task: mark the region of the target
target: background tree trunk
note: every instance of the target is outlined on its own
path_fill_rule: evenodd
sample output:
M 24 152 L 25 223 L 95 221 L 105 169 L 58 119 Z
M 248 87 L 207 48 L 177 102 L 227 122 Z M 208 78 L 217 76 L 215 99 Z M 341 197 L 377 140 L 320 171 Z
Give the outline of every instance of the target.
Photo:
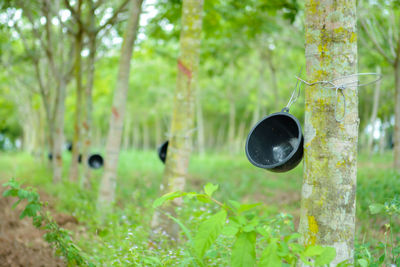
M 197 136 L 197 141 L 198 151 L 200 155 L 204 155 L 205 153 L 205 146 L 204 127 L 203 109 L 202 106 L 201 95 L 198 87 L 197 89 L 196 102 L 196 112 L 197 132 L 196 130 Z
M 395 78 L 395 118 L 394 137 L 394 168 L 399 171 L 400 171 L 400 64 L 399 59 L 398 59 L 395 64 L 394 72 Z
M 195 92 L 200 52 L 201 35 L 202 25 L 203 0 L 184 0 L 182 7 L 182 28 L 180 36 L 180 55 L 178 61 L 178 72 L 171 126 L 169 145 L 168 149 L 164 175 L 164 193 L 176 191 L 180 190 L 184 190 L 190 155 L 192 150 L 192 137 L 194 130 L 194 101 L 193 96 Z M 178 230 L 175 223 L 158 212 L 156 212 L 153 217 L 152 228 L 158 230 L 165 230 L 170 237 L 176 240 L 178 236 Z M 181 198 L 176 200 L 162 208 L 167 212 L 174 214 L 174 207 L 181 204 Z
M 115 198 L 115 193 L 118 159 L 120 150 L 126 103 L 127 96 L 129 85 L 129 79 L 132 54 L 139 24 L 139 19 L 141 10 L 142 0 L 130 0 L 130 6 L 129 16 L 122 44 L 120 58 L 117 82 L 114 94 L 109 125 L 106 147 L 105 164 L 105 170 L 101 181 L 98 199 L 98 207 L 99 211 L 107 211 L 107 208 L 110 207 Z
M 370 156 L 373 152 L 373 144 L 376 121 L 379 103 L 379 96 L 380 92 L 381 80 L 378 80 L 376 84 L 374 94 L 373 102 L 373 106 L 371 114 L 370 122 L 372 129 L 371 128 L 371 133 L 368 138 L 367 151 L 367 152 Z M 376 71 L 379 75 L 381 72 L 380 67 L 378 66 Z
M 75 68 L 76 90 L 76 98 L 75 113 L 74 132 L 72 150 L 72 155 L 69 176 L 70 180 L 75 182 L 78 181 L 79 175 L 79 166 L 78 159 L 81 152 L 81 143 L 82 133 L 81 128 L 82 106 L 82 99 L 83 95 L 81 67 L 82 65 L 82 58 L 81 54 L 83 43 L 83 31 L 82 24 L 78 22 L 78 31 L 75 37 Z M 82 0 L 78 0 L 77 5 L 77 13 L 79 17 L 81 13 Z
M 55 104 L 55 116 L 54 120 L 55 128 L 54 134 L 53 159 L 53 182 L 60 182 L 62 179 L 62 168 L 63 164 L 62 157 L 62 153 L 64 145 L 64 120 L 65 108 L 66 88 L 66 84 L 61 78 L 60 83 L 58 90 L 58 95 L 57 100 Z
M 83 174 L 82 179 L 82 184 L 88 187 L 90 176 L 90 169 L 87 163 L 88 158 L 92 144 L 92 116 L 93 110 L 92 95 L 94 80 L 95 69 L 96 47 L 96 39 L 97 37 L 95 32 L 89 33 L 89 55 L 87 63 L 88 72 L 87 75 L 87 83 L 85 89 L 85 115 L 82 130 L 83 128 L 82 138 L 83 142 L 82 149 Z M 91 24 L 90 30 L 95 26 L 93 21 L 95 17 L 93 10 L 90 16 Z
M 299 230 L 302 235 L 302 240 L 306 245 L 317 244 L 334 247 L 336 251 L 336 257 L 332 263 L 335 265 L 342 261 L 347 260 L 352 263 L 354 259 L 355 213 L 357 161 L 358 115 L 358 91 L 356 87 L 347 87 L 344 91 L 346 99 L 346 114 L 341 124 L 335 120 L 335 106 L 338 100 L 335 94 L 335 89 L 326 88 L 326 85 L 316 85 L 306 88 L 306 103 L 304 137 L 304 179 L 302 189 L 301 214 Z M 332 0 L 315 1 L 307 0 L 305 7 L 306 47 L 305 51 L 308 77 L 311 82 L 329 80 L 357 72 L 356 0 Z M 343 101 L 338 102 L 338 118 L 343 114 Z M 352 77 L 345 80 L 341 79 L 336 83 L 356 81 L 356 77 Z

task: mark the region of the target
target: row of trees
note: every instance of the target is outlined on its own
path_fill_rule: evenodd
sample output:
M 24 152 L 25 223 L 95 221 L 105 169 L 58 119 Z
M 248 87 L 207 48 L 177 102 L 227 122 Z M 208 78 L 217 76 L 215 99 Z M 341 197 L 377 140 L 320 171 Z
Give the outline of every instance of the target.
M 104 175 L 100 185 L 99 208 L 105 211 L 114 200 L 118 159 L 121 143 L 138 143 L 138 124 L 142 123 L 142 142 L 150 144 L 149 121 L 154 128 L 154 136 L 157 143 L 162 140 L 163 129 L 168 129 L 170 142 L 164 176 L 164 192 L 184 190 L 188 164 L 193 145 L 193 133 L 197 131 L 197 142 L 200 153 L 206 149 L 206 131 L 239 150 L 249 127 L 267 112 L 279 111 L 284 105 L 294 82 L 288 79 L 300 65 L 297 59 L 302 55 L 301 30 L 297 40 L 292 34 L 303 27 L 301 19 L 295 20 L 299 7 L 295 1 L 217 1 L 203 5 L 201 0 L 158 2 L 157 13 L 143 31 L 139 30 L 142 0 L 109 1 L 77 0 L 52 1 L 48 0 L 27 2 L 14 0 L 1 7 L 8 20 L 7 25 L 2 24 L 2 34 L 13 40 L 9 46 L 1 46 L 10 53 L 2 57 L 2 63 L 7 67 L 3 79 L 14 76 L 13 84 L 23 89 L 10 92 L 21 117 L 25 144 L 31 140 L 40 145 L 46 144 L 53 155 L 53 175 L 55 183 L 61 180 L 65 117 L 65 110 L 68 105 L 67 88 L 74 88 L 73 99 L 74 114 L 72 126 L 73 146 L 69 180 L 89 184 L 89 170 L 79 173 L 78 158 L 81 153 L 85 162 L 92 147 L 93 117 L 93 90 L 96 86 L 95 66 L 103 64 L 99 74 L 107 69 L 112 75 L 98 76 L 101 82 L 115 75 L 115 88 L 111 104 L 109 96 L 98 118 L 104 122 L 104 113 L 109 115 L 109 123 L 98 123 L 100 139 L 107 133 Z M 335 120 L 335 93 L 320 86 L 306 90 L 305 133 L 305 172 L 300 229 L 305 243 L 334 246 L 339 252 L 336 261 L 352 258 L 358 125 L 357 92 L 355 88 L 344 91 L 348 103 L 343 125 Z M 355 0 L 332 5 L 329 1 L 318 3 L 306 1 L 305 34 L 308 79 L 315 81 L 324 80 L 356 72 L 357 50 Z M 388 48 L 394 58 L 390 58 L 377 38 L 366 18 L 360 17 L 365 43 L 373 47 L 393 69 L 396 92 L 400 91 L 397 72 L 399 45 L 393 45 L 399 40 L 392 26 L 388 32 L 392 41 Z M 395 109 L 395 166 L 400 169 L 399 126 L 400 111 L 396 94 L 395 103 L 386 102 L 387 109 L 378 114 L 380 84 L 375 87 L 374 108 L 362 110 L 365 125 L 374 125 L 377 117 L 390 121 L 393 108 Z M 152 226 L 164 228 L 174 238 L 178 234 L 172 223 L 159 214 L 155 214 Z M 132 53 L 138 31 L 140 43 L 133 66 L 132 93 L 128 96 Z M 113 48 L 112 41 L 120 38 L 120 32 L 124 32 L 119 57 L 115 57 L 107 51 Z M 163 77 L 159 78 L 152 72 L 140 72 L 138 67 L 147 65 L 153 59 L 155 73 Z M 174 96 L 162 87 L 171 88 L 167 83 L 177 78 Z M 393 88 L 384 83 L 387 98 L 392 99 Z M 117 75 L 107 63 L 119 60 Z M 45 141 L 38 141 L 43 127 L 47 127 Z M 385 7 L 393 10 L 393 19 L 397 14 L 395 5 Z M 165 210 L 173 214 L 175 206 L 166 206 Z M 301 117 L 304 113 L 298 108 L 292 111 Z M 376 54 L 371 54 L 369 59 L 361 59 L 369 64 Z M 145 113 L 147 118 L 141 121 L 135 118 Z M 333 196 L 344 195 L 339 204 Z M 154 100 L 161 105 L 150 112 L 154 105 Z M 386 15 L 371 14 L 378 17 L 384 21 Z M 176 66 L 176 71 L 171 70 L 170 65 Z M 163 115 L 173 109 L 172 115 Z M 123 27 L 118 23 L 127 20 Z M 173 205 L 180 205 L 179 198 Z M 28 74 L 21 77 L 20 72 Z

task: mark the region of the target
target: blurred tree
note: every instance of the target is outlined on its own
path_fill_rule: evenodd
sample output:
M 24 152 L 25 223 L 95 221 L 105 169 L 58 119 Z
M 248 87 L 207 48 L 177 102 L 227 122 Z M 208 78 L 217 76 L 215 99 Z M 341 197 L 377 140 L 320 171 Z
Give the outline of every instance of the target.
M 395 113 L 394 146 L 394 168 L 400 171 L 400 41 L 400 32 L 396 24 L 399 20 L 400 16 L 400 5 L 398 1 L 378 1 L 374 2 L 366 1 L 360 1 L 359 4 L 360 13 L 359 18 L 360 23 L 368 41 L 364 41 L 371 47 L 392 67 L 394 75 L 395 103 L 394 107 Z
M 77 180 L 79 176 L 78 158 L 81 154 L 84 171 L 82 175 L 81 183 L 88 187 L 89 183 L 90 169 L 86 163 L 88 158 L 92 141 L 91 139 L 93 106 L 92 101 L 92 92 L 94 83 L 94 79 L 96 56 L 98 45 L 98 39 L 100 39 L 117 23 L 124 17 L 120 14 L 124 12 L 129 0 L 124 0 L 115 7 L 112 6 L 114 1 L 111 1 L 111 5 L 101 1 L 94 2 L 93 0 L 83 1 L 78 1 L 75 7 L 71 5 L 69 0 L 64 0 L 66 7 L 70 12 L 77 28 L 74 32 L 76 47 L 80 52 L 75 54 L 76 58 L 75 73 L 77 92 L 73 148 L 72 155 L 74 159 L 71 164 L 70 175 L 70 180 Z M 82 65 L 82 53 L 84 50 L 84 39 L 87 39 L 87 48 L 88 54 L 86 64 L 86 72 Z M 86 83 L 84 87 L 82 77 L 86 73 Z
M 109 124 L 109 128 L 106 145 L 105 168 L 103 176 L 101 180 L 98 199 L 98 210 L 103 212 L 108 211 L 108 209 L 115 199 L 115 192 L 118 161 L 121 143 L 123 126 L 126 107 L 126 101 L 128 93 L 131 62 L 132 54 L 139 25 L 139 21 L 141 10 L 142 0 L 130 0 L 130 7 L 129 14 L 121 50 L 118 74 L 117 83 L 115 88 Z
M 304 140 L 304 177 L 302 190 L 301 213 L 299 231 L 302 235 L 302 241 L 307 245 L 317 244 L 336 248 L 336 258 L 331 264 L 335 265 L 343 261 L 348 261 L 351 265 L 354 260 L 355 208 L 357 161 L 358 115 L 358 89 L 355 85 L 358 77 L 352 77 L 340 80 L 341 76 L 357 73 L 356 1 L 339 0 L 334 2 L 327 0 L 318 2 L 309 0 L 305 5 L 305 30 L 306 42 L 305 51 L 307 66 L 307 72 L 311 82 L 328 81 L 338 77 L 337 83 L 345 82 L 354 84 L 341 91 L 346 99 L 346 108 L 340 105 L 344 101 L 339 101 L 334 89 L 330 88 L 328 84 L 318 84 L 306 88 Z M 336 120 L 343 113 L 345 118 L 340 122 Z
M 192 138 L 194 131 L 194 96 L 198 78 L 198 69 L 200 52 L 203 12 L 203 0 L 184 0 L 182 7 L 182 22 L 180 38 L 180 55 L 177 63 L 178 71 L 171 124 L 170 135 L 164 174 L 164 193 L 179 191 L 183 191 L 185 187 L 185 183 L 188 170 L 189 160 L 192 149 Z M 153 218 L 152 229 L 163 230 L 176 241 L 178 237 L 178 229 L 176 223 L 161 214 L 157 211 Z M 169 213 L 174 214 L 175 205 L 181 205 L 181 199 L 177 199 L 163 209 Z
M 53 156 L 52 164 L 53 168 L 53 179 L 56 183 L 61 180 L 62 160 L 61 154 L 63 145 L 64 133 L 63 129 L 64 125 L 64 105 L 67 85 L 71 77 L 72 64 L 71 55 L 73 48 L 65 37 L 64 27 L 60 26 L 60 1 L 27 1 L 13 0 L 6 5 L 7 11 L 11 16 L 9 26 L 20 39 L 23 46 L 23 54 L 14 55 L 15 59 L 13 62 L 12 55 L 9 56 L 9 63 L 14 65 L 22 63 L 17 57 L 24 57 L 29 60 L 32 64 L 39 94 L 44 108 L 47 125 L 47 142 L 50 152 Z M 16 80 L 21 79 L 15 71 Z M 19 103 L 25 105 L 30 105 L 29 99 L 27 103 Z M 31 84 L 29 89 L 34 90 Z M 44 131 L 42 126 L 39 130 Z M 17 18 L 21 15 L 21 19 Z

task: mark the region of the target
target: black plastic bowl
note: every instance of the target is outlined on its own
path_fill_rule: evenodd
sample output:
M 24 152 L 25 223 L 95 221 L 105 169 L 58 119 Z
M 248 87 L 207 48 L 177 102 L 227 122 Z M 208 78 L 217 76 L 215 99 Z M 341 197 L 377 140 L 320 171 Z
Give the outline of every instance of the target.
M 272 114 L 264 118 L 257 123 L 250 132 L 246 141 L 246 155 L 250 162 L 257 167 L 269 170 L 275 172 L 286 172 L 296 167 L 300 162 L 303 156 L 303 136 L 301 126 L 297 118 L 287 112 L 284 111 Z
M 93 154 L 89 156 L 88 160 L 88 164 L 90 168 L 94 169 L 98 169 L 102 167 L 104 163 L 103 157 L 99 154 Z
M 161 161 L 165 164 L 166 159 L 167 155 L 167 153 L 169 141 L 168 140 L 166 141 L 158 147 L 157 151 L 158 153 L 158 155 Z

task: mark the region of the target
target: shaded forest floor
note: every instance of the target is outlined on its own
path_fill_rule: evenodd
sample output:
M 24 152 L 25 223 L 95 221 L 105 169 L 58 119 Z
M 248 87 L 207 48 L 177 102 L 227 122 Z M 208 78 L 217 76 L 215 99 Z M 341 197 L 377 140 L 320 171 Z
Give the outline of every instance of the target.
M 15 199 L 0 197 L 0 266 L 19 266 L 42 267 L 57 267 L 66 266 L 64 260 L 60 257 L 55 256 L 55 252 L 43 238 L 45 232 L 34 227 L 31 219 L 27 217 L 21 220 L 19 216 L 24 206 L 19 205 L 15 208 L 12 207 L 15 202 Z M 61 226 L 67 229 L 76 229 L 77 221 L 74 217 L 66 214 L 56 212 L 50 204 L 49 208 L 55 221 Z M 41 192 L 41 199 L 46 202 L 50 203 L 54 203 L 55 199 L 50 199 L 45 193 Z M 0 196 L 4 192 L 4 188 L 0 188 Z
M 173 251 L 163 241 L 156 247 L 149 243 L 150 223 L 153 211 L 151 204 L 159 195 L 159 187 L 162 180 L 163 166 L 154 151 L 123 151 L 120 158 L 115 212 L 106 218 L 100 218 L 96 211 L 96 194 L 102 170 L 93 171 L 91 179 L 93 185 L 91 190 L 80 189 L 78 186 L 67 181 L 57 185 L 53 184 L 46 159 L 36 160 L 29 155 L 21 153 L 0 153 L 0 183 L 14 177 L 28 185 L 38 187 L 42 197 L 49 202 L 51 211 L 56 220 L 61 226 L 72 230 L 74 238 L 79 246 L 86 252 L 97 265 L 112 266 L 140 265 L 169 266 L 176 265 L 179 260 L 184 266 L 185 252 L 183 247 Z M 221 201 L 235 200 L 244 203 L 263 202 L 262 212 L 266 214 L 289 213 L 293 215 L 295 225 L 297 225 L 300 207 L 300 196 L 302 177 L 302 165 L 289 173 L 275 174 L 253 167 L 243 155 L 230 156 L 209 154 L 203 157 L 196 156 L 192 158 L 186 191 L 200 191 L 208 181 L 220 186 L 214 197 Z M 359 162 L 357 196 L 357 244 L 383 239 L 386 218 L 382 216 L 371 216 L 367 207 L 372 203 L 383 203 L 396 195 L 400 195 L 400 176 L 390 170 L 392 158 L 390 153 L 371 157 L 360 155 Z M 43 233 L 35 229 L 31 224 L 30 219 L 18 220 L 18 210 L 11 210 L 12 200 L 0 198 L 0 266 L 63 266 L 62 260 L 53 256 L 53 251 L 42 238 Z M 189 229 L 196 229 L 197 225 L 196 217 L 200 217 L 216 208 L 210 204 L 187 202 L 177 214 Z M 64 157 L 66 161 L 63 177 L 68 177 L 68 170 L 70 155 L 66 153 Z M 219 266 L 226 265 L 226 262 L 212 259 L 212 263 Z

